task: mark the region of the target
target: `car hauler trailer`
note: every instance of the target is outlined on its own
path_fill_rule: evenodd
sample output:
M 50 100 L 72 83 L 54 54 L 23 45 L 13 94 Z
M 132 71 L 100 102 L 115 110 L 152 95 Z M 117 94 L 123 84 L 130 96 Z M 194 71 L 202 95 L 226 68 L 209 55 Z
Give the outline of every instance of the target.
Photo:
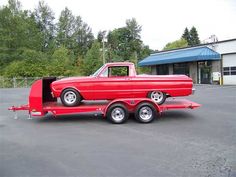
M 179 99 L 171 98 L 161 105 L 156 104 L 155 102 L 148 98 L 135 98 L 117 99 L 106 101 L 83 101 L 79 106 L 71 107 L 67 107 L 62 105 L 57 99 L 52 97 L 50 86 L 51 83 L 57 79 L 54 77 L 48 77 L 35 81 L 31 88 L 29 97 L 28 104 L 19 106 L 13 106 L 8 109 L 14 112 L 22 110 L 28 111 L 30 118 L 31 116 L 38 117 L 44 117 L 47 113 L 51 113 L 54 117 L 62 115 L 83 114 L 91 114 L 96 116 L 100 115 L 109 120 L 113 123 L 124 123 L 128 118 L 130 113 L 134 113 L 135 117 L 139 122 L 143 123 L 147 123 L 151 122 L 159 115 L 164 111 L 168 110 L 179 109 L 192 109 L 200 107 L 201 105 L 197 103 L 184 99 Z

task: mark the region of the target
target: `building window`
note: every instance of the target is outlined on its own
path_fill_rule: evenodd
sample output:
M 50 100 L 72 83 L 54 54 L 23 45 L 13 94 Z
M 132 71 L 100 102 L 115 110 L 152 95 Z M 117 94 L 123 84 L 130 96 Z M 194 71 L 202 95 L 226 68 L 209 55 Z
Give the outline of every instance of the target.
M 188 63 L 177 63 L 173 65 L 173 73 L 176 74 L 183 74 L 189 76 L 189 67 Z
M 157 75 L 168 75 L 169 73 L 169 69 L 168 65 L 157 65 L 156 67 L 156 71 Z
M 224 67 L 223 70 L 223 74 L 226 75 L 236 75 L 236 66 L 232 66 L 230 67 Z

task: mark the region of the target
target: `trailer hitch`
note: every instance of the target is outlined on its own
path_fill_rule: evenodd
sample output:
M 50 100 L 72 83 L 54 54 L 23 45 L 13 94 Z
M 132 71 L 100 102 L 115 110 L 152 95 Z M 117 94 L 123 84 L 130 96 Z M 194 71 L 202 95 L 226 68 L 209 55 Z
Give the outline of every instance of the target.
M 27 119 L 29 120 L 32 119 L 31 114 L 29 110 L 29 106 L 27 103 L 26 105 L 16 106 L 12 106 L 7 109 L 10 110 L 14 112 L 14 118 L 15 120 L 19 118 L 18 117 L 17 111 L 21 111 L 28 110 L 29 111 L 29 115 Z

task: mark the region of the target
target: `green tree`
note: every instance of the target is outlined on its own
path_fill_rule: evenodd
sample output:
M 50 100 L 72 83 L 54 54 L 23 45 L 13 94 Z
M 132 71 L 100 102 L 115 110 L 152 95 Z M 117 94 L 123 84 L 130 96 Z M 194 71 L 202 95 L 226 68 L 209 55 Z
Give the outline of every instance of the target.
M 86 75 L 90 75 L 94 73 L 98 68 L 102 66 L 103 62 L 102 64 L 102 59 L 100 47 L 100 43 L 97 41 L 95 41 L 92 45 L 92 46 L 88 51 L 85 56 L 84 60 L 83 60 L 81 69 L 83 74 Z
M 101 43 L 102 43 L 103 39 L 106 38 L 106 31 L 99 31 L 97 35 L 97 41 Z
M 167 44 L 166 45 L 163 50 L 168 50 L 180 48 L 187 47 L 188 46 L 188 42 L 184 39 L 183 38 L 178 40 L 177 40 L 173 42 L 171 42 Z
M 21 10 L 22 6 L 20 2 L 21 1 L 15 0 L 8 0 L 8 8 L 12 11 L 10 12 L 14 15 L 19 15 L 17 14 L 21 13 L 22 9 Z
M 19 57 L 24 50 L 24 49 L 39 50 L 42 41 L 42 37 L 40 31 L 37 27 L 37 25 L 34 18 L 29 11 L 22 11 L 20 8 L 20 4 L 18 1 L 10 0 L 7 6 L 0 7 L 0 58 L 1 70 L 2 72 L 4 67 L 11 62 L 15 60 L 24 59 Z
M 186 40 L 188 43 L 189 44 L 192 42 L 190 41 L 191 39 L 189 31 L 187 27 L 186 27 L 182 36 L 182 38 Z
M 55 20 L 54 14 L 50 7 L 43 1 L 39 1 L 38 6 L 35 10 L 34 13 L 36 22 L 37 22 L 38 27 L 42 33 L 43 41 L 41 48 L 42 51 L 46 51 L 46 52 L 54 49 L 55 45 L 54 36 L 55 31 L 54 18 Z
M 71 59 L 70 58 L 69 50 L 64 47 L 60 47 L 55 50 L 52 56 L 51 63 L 49 67 L 50 73 L 49 71 L 49 75 L 56 76 L 68 76 L 76 74 L 76 69 L 74 65 L 73 67 L 73 63 Z
M 200 43 L 199 37 L 198 34 L 197 29 L 193 26 L 190 31 L 190 41 L 189 45 L 192 46 L 199 45 Z
M 58 46 L 64 46 L 69 49 L 73 47 L 71 46 L 72 40 L 73 28 L 74 22 L 74 18 L 75 18 L 70 10 L 66 7 L 61 13 L 59 18 L 59 22 L 57 24 L 57 42 Z
M 198 34 L 197 29 L 193 26 L 190 31 L 189 31 L 187 27 L 186 27 L 182 36 L 182 38 L 186 40 L 188 42 L 188 46 L 192 46 L 199 45 L 200 43 L 199 37 Z
M 142 27 L 139 25 L 138 24 L 135 18 L 131 18 L 133 19 L 127 19 L 126 22 L 126 28 L 130 31 L 131 35 L 132 38 L 135 39 L 139 39 L 141 38 L 140 34 L 142 30 Z
M 68 8 L 65 8 L 61 13 L 59 20 L 57 24 L 57 42 L 58 46 L 64 46 L 68 49 L 72 50 L 75 56 L 82 55 L 84 56 L 88 50 L 91 46 L 94 39 L 94 37 L 91 28 L 84 22 L 82 20 L 80 16 L 75 17 L 72 13 Z
M 133 52 L 131 49 L 131 39 L 132 41 L 131 33 L 126 27 L 122 27 L 114 30 L 110 32 L 109 33 L 107 39 L 108 37 L 108 43 L 109 45 L 111 58 L 110 59 L 114 61 L 124 61 L 129 60 L 130 56 L 134 53 Z
M 92 31 L 92 30 L 88 25 L 87 23 L 83 22 L 80 16 L 77 16 L 75 19 L 74 32 L 72 36 L 74 46 L 73 44 L 73 50 L 76 56 L 79 55 L 80 55 L 84 56 L 91 47 L 93 42 L 94 42 L 94 37 Z
M 140 57 L 138 58 L 138 62 L 147 57 L 154 51 L 150 49 L 149 46 L 143 44 L 141 49 L 140 52 Z M 142 73 L 149 74 L 151 73 L 151 67 L 147 66 L 143 67 L 138 67 L 137 65 L 136 69 L 139 75 L 140 74 L 144 74 Z
M 33 50 L 27 49 L 25 49 L 23 53 L 19 56 L 23 59 L 21 60 L 16 60 L 10 63 L 5 69 L 4 75 L 8 77 L 38 77 L 42 76 L 47 75 L 47 62 L 46 57 L 44 53 Z
M 143 45 L 140 34 L 142 29 L 140 25 L 139 26 L 135 18 L 133 18 L 131 19 L 126 20 L 126 26 L 116 29 L 112 31 L 108 32 L 107 38 L 108 42 L 107 41 L 108 53 L 108 57 L 109 57 L 108 61 L 123 61 L 130 60 L 136 63 L 142 57 L 141 54 L 142 49 Z

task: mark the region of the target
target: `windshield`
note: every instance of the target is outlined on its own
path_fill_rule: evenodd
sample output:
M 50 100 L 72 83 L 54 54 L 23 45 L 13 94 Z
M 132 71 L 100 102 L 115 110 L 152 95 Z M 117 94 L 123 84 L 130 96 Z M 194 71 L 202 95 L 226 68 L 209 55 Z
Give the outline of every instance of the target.
M 93 75 L 92 73 L 92 76 L 97 77 L 100 72 L 101 72 L 104 67 L 104 65 L 98 69 Z

